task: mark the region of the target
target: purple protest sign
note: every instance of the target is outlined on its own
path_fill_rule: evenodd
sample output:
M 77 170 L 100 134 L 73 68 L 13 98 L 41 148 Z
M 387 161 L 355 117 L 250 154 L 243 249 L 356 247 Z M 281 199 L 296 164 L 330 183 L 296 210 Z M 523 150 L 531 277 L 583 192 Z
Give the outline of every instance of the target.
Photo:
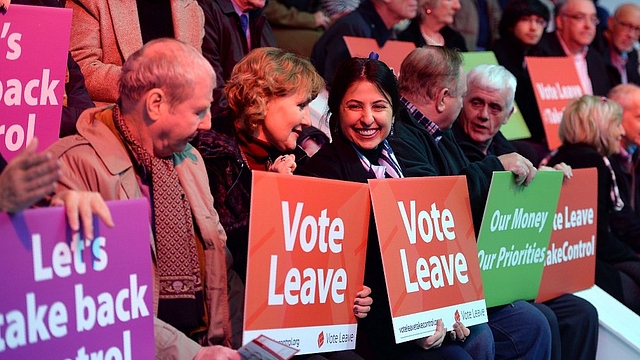
M 39 150 L 45 149 L 58 139 L 66 75 L 66 65 L 68 53 L 72 13 L 70 9 L 30 6 L 12 5 L 6 13 L 0 13 L 0 75 L 0 152 L 8 161 L 20 152 L 35 135 L 39 140 Z
M 29 210 L 15 214 L 0 213 L 0 287 L 2 294 L 0 305 L 0 359 L 40 359 L 49 358 L 72 359 L 152 359 L 154 355 L 153 322 L 153 290 L 148 207 L 146 199 L 108 202 L 116 227 L 108 228 L 96 219 L 94 240 L 85 240 L 72 234 L 67 224 L 64 209 L 60 207 Z

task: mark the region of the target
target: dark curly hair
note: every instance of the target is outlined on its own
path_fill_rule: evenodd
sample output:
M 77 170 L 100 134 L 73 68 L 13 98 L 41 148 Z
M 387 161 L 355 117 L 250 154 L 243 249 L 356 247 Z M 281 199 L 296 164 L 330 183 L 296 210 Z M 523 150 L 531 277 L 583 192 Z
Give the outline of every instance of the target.
M 547 22 L 550 20 L 550 13 L 548 7 L 538 0 L 513 0 L 507 4 L 503 11 L 503 14 L 499 26 L 499 30 L 500 36 L 504 38 L 512 36 L 513 29 L 520 19 L 526 16 L 536 15 L 542 18 Z

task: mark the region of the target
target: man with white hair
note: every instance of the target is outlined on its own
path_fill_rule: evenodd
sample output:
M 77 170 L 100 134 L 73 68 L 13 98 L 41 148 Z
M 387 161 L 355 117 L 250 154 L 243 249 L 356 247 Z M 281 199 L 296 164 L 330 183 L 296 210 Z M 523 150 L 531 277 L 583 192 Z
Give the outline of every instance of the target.
M 516 148 L 501 134 L 500 129 L 509 119 L 514 110 L 514 100 L 517 83 L 515 76 L 502 66 L 496 65 L 480 65 L 471 70 L 467 77 L 467 91 L 463 100 L 463 107 L 457 120 L 453 125 L 452 130 L 458 143 L 470 162 L 481 161 L 489 155 L 498 156 L 514 152 Z M 566 294 L 540 304 L 534 304 L 548 319 L 552 335 L 552 359 L 595 359 L 598 335 L 598 315 L 596 309 L 587 301 L 571 294 Z M 575 329 L 582 329 L 578 334 Z
M 82 114 L 77 124 L 79 136 L 67 137 L 52 145 L 50 151 L 61 160 L 63 173 L 57 191 L 68 189 L 98 191 L 105 200 L 147 198 L 151 212 L 152 237 L 150 246 L 154 257 L 154 327 L 157 358 L 189 358 L 240 359 L 239 354 L 231 349 L 232 329 L 231 319 L 236 313 L 230 310 L 227 291 L 226 236 L 214 207 L 202 156 L 189 144 L 199 130 L 209 129 L 211 122 L 210 108 L 215 77 L 212 67 L 196 49 L 176 40 L 165 38 L 152 41 L 130 56 L 122 67 L 117 104 L 88 110 Z

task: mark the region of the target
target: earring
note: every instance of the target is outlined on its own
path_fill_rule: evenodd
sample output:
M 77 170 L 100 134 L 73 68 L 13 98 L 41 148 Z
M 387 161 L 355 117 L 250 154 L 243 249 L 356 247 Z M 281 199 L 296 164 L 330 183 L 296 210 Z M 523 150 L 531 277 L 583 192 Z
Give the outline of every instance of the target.
M 390 132 L 388 136 L 389 139 L 393 139 L 394 133 L 394 123 L 391 124 Z
M 429 15 L 433 12 L 432 11 L 431 9 L 426 9 L 426 14 Z

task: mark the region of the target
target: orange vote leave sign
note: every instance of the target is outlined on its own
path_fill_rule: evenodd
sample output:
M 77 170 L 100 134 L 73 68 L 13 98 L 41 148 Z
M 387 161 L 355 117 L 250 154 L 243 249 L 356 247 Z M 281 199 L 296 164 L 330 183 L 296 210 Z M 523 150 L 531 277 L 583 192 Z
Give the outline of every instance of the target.
M 566 57 L 525 57 L 532 84 L 546 136 L 548 145 L 551 150 L 558 148 L 561 144 L 558 133 L 559 125 L 561 121 L 565 105 L 572 99 L 582 96 L 585 93 L 582 87 L 572 58 Z M 552 69 L 556 71 L 549 71 Z
M 539 292 L 536 301 L 540 302 L 555 298 L 561 295 L 589 288 L 594 284 L 595 276 L 595 255 L 597 231 L 597 171 L 594 167 L 586 169 L 573 169 L 573 177 L 569 179 L 564 179 L 556 212 L 553 223 L 553 229 L 548 249 Z
M 442 319 L 446 328 L 451 329 L 454 322 L 461 321 L 467 326 L 487 322 L 487 317 L 466 179 L 463 175 L 446 177 L 435 177 L 369 180 L 371 194 L 390 304 L 395 340 L 399 343 L 432 335 L 438 319 Z
M 301 354 L 342 350 L 355 348 L 357 324 L 353 309 L 356 294 L 362 290 L 370 209 L 369 191 L 366 184 L 339 181 L 254 171 L 252 184 L 248 263 L 246 289 L 243 341 L 244 345 L 262 334 L 299 350 Z

